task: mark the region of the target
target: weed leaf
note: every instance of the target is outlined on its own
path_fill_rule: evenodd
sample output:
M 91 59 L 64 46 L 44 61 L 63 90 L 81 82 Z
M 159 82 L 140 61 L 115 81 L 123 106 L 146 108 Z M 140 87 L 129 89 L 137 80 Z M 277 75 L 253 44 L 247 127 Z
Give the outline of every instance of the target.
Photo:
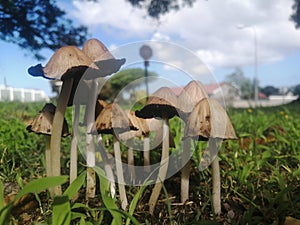
M 25 195 L 31 193 L 38 193 L 42 191 L 51 187 L 57 186 L 67 182 L 68 178 L 68 176 L 57 176 L 55 177 L 47 177 L 41 178 L 37 180 L 34 180 L 30 182 L 18 193 L 14 199 L 15 200 L 16 200 Z

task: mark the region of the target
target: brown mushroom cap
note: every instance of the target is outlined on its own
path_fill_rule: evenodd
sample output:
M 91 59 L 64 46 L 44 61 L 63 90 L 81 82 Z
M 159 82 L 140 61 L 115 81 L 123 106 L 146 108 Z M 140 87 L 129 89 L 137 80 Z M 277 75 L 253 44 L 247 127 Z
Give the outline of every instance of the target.
M 103 43 L 97 39 L 93 38 L 86 41 L 86 43 L 84 44 L 82 49 L 83 53 L 87 55 L 97 66 L 100 70 L 96 73 L 92 70 L 91 69 L 91 73 L 87 73 L 85 77 L 85 79 L 93 79 L 95 78 L 112 74 L 118 71 L 123 64 L 125 63 L 125 59 L 115 59 L 114 57 L 109 51 Z
M 202 84 L 198 81 L 193 80 L 186 85 L 178 97 L 178 106 L 180 111 L 184 113 L 190 113 L 198 102 L 203 99 L 206 98 L 208 98 L 208 96 Z
M 93 61 L 78 48 L 75 46 L 64 46 L 57 50 L 50 59 L 46 65 L 43 69 L 45 76 L 49 78 L 54 79 L 62 80 L 77 76 L 81 77 L 87 68 L 90 67 L 97 68 L 93 65 Z
M 94 129 L 93 134 L 96 130 L 99 133 L 111 134 L 124 132 L 129 130 L 132 126 L 129 121 L 129 119 L 125 112 L 123 110 L 118 104 L 114 103 L 109 103 L 111 104 L 106 105 L 97 117 L 94 125 Z
M 105 107 L 107 104 L 105 101 L 98 98 L 96 102 L 95 109 L 95 121 L 97 117 L 100 113 Z
M 114 57 L 109 51 L 105 45 L 100 41 L 97 39 L 94 38 L 87 40 L 83 46 L 82 51 L 89 57 L 95 62 L 96 61 L 111 59 L 115 58 Z
M 150 96 L 146 104 L 140 111 L 136 111 L 135 114 L 137 117 L 146 118 L 154 118 L 158 117 L 163 118 L 171 118 L 178 114 L 177 108 L 178 106 L 177 101 L 177 97 L 171 89 L 167 87 L 162 87 L 155 92 Z
M 27 131 L 37 133 L 35 134 L 51 135 L 52 133 L 52 128 L 53 118 L 55 113 L 56 107 L 51 103 L 46 103 L 42 110 L 40 112 L 35 118 L 30 125 L 29 124 L 26 128 Z M 62 133 L 62 137 L 66 137 L 66 136 L 70 135 L 67 122 L 64 118 L 64 120 Z
M 205 98 L 200 101 L 195 107 L 191 113 L 188 118 L 187 124 L 185 128 L 185 137 L 198 138 L 201 140 L 207 140 L 210 138 L 233 139 L 237 139 L 234 129 L 228 116 L 226 112 L 223 108 L 219 103 L 219 102 L 213 99 L 209 99 Z
M 129 111 L 131 110 L 127 111 L 129 119 L 132 125 L 137 128 L 137 129 L 141 131 L 142 134 L 148 134 L 150 132 L 150 128 L 147 120 L 136 116 L 134 111 Z

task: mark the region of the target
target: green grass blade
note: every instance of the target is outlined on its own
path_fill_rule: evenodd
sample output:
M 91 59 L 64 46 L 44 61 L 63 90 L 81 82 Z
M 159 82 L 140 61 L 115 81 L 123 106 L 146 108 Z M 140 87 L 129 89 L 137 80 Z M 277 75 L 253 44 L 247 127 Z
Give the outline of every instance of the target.
M 162 187 L 167 200 L 167 207 L 169 216 L 170 224 L 171 225 L 173 224 L 173 217 L 172 213 L 171 204 L 167 190 L 164 184 L 163 183 Z
M 71 212 L 70 203 L 68 197 L 69 196 L 58 196 L 54 198 L 53 206 L 52 223 L 53 224 L 65 225 L 69 225 L 71 222 Z
M 0 179 L 0 211 L 4 206 L 4 190 L 2 181 Z
M 64 193 L 65 196 L 68 196 L 68 199 L 71 200 L 78 192 L 83 185 L 85 181 L 86 175 L 86 171 L 82 172 L 68 187 Z
M 8 204 L 1 209 L 0 210 L 0 225 L 2 225 L 9 224 L 10 218 L 10 212 L 13 205 L 11 204 L 13 203 L 10 203 Z
M 133 214 L 135 210 L 138 203 L 138 202 L 142 196 L 143 193 L 145 189 L 148 185 L 146 181 L 145 183 L 138 191 L 135 195 L 133 199 L 130 204 L 129 209 L 129 215 L 133 216 Z M 131 220 L 130 217 L 128 217 L 126 223 L 126 225 L 129 225 Z M 149 181 L 148 183 L 150 183 Z
M 31 193 L 38 193 L 42 191 L 51 187 L 57 186 L 67 182 L 68 178 L 68 176 L 58 176 L 56 177 L 47 177 L 41 178 L 37 180 L 34 180 L 30 182 L 26 185 L 24 187 L 16 196 L 14 199 L 15 200 L 16 200 L 25 195 Z
M 110 195 L 110 185 L 108 180 L 106 177 L 105 173 L 101 168 L 97 167 L 93 167 L 99 178 L 100 182 L 100 191 L 103 202 L 105 206 L 111 214 L 113 217 L 112 225 L 113 224 L 117 224 L 115 225 L 123 224 L 122 221 L 122 214 L 121 214 L 117 211 L 119 210 L 114 198 L 113 199 Z

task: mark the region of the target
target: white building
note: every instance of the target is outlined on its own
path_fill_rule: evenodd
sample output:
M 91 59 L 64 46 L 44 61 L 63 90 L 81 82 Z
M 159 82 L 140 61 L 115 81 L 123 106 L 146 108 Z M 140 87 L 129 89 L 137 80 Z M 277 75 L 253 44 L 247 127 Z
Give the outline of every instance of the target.
M 43 90 L 29 89 L 19 88 L 15 88 L 3 85 L 0 85 L 0 101 L 13 101 L 26 102 L 45 101 L 50 101 L 49 97 L 46 94 Z

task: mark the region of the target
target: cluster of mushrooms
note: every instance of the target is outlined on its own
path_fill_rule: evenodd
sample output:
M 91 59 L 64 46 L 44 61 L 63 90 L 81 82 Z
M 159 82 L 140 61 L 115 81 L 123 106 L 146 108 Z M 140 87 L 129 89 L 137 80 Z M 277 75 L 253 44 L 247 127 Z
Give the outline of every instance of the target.
M 74 106 L 74 112 L 70 162 L 70 183 L 77 177 L 77 136 L 79 121 L 80 105 L 86 104 L 84 122 L 86 130 L 87 186 L 86 197 L 95 197 L 95 175 L 92 168 L 95 164 L 95 149 L 94 144 L 95 134 L 113 134 L 114 164 L 111 163 L 111 159 L 102 142 L 101 135 L 97 136 L 97 148 L 100 152 L 106 175 L 110 182 L 110 193 L 113 198 L 116 194 L 115 180 L 113 171 L 115 170 L 121 204 L 124 210 L 128 207 L 120 147 L 120 141 L 131 141 L 137 137 L 142 137 L 144 142 L 143 156 L 144 160 L 144 169 L 149 171 L 150 161 L 150 133 L 154 133 L 157 137 L 155 146 L 162 146 L 161 160 L 154 187 L 149 200 L 149 212 L 153 214 L 163 183 L 166 178 L 169 164 L 169 148 L 173 146 L 172 137 L 169 126 L 169 119 L 177 115 L 184 121 L 184 133 L 182 138 L 183 146 L 181 161 L 181 203 L 188 201 L 189 189 L 190 159 L 192 154 L 191 139 L 208 141 L 208 146 L 203 153 L 200 168 L 204 169 L 211 164 L 212 168 L 212 203 L 216 214 L 221 214 L 219 161 L 217 156 L 222 140 L 231 139 L 236 139 L 234 129 L 226 112 L 217 100 L 209 99 L 200 81 L 190 81 L 177 96 L 169 87 L 162 87 L 149 96 L 145 106 L 139 111 L 125 111 L 116 103 L 106 103 L 97 97 L 97 78 L 113 74 L 125 63 L 125 59 L 115 59 L 103 44 L 99 40 L 91 39 L 86 42 L 81 50 L 73 46 L 61 47 L 51 58 L 45 67 L 39 65 L 29 68 L 29 73 L 34 76 L 42 76 L 63 81 L 62 89 L 57 100 L 57 108 L 52 103 L 47 103 L 35 120 L 26 128 L 30 131 L 45 134 L 47 138 L 46 153 L 46 166 L 47 176 L 60 176 L 60 139 L 70 134 L 64 116 L 67 106 Z M 130 179 L 134 181 L 135 177 L 133 149 L 128 146 L 127 161 Z M 49 193 L 54 196 L 61 194 L 61 187 L 56 187 Z M 75 91 L 82 91 L 85 97 L 78 99 L 74 98 Z M 83 81 L 85 85 L 80 85 L 81 90 L 77 90 L 78 84 Z

